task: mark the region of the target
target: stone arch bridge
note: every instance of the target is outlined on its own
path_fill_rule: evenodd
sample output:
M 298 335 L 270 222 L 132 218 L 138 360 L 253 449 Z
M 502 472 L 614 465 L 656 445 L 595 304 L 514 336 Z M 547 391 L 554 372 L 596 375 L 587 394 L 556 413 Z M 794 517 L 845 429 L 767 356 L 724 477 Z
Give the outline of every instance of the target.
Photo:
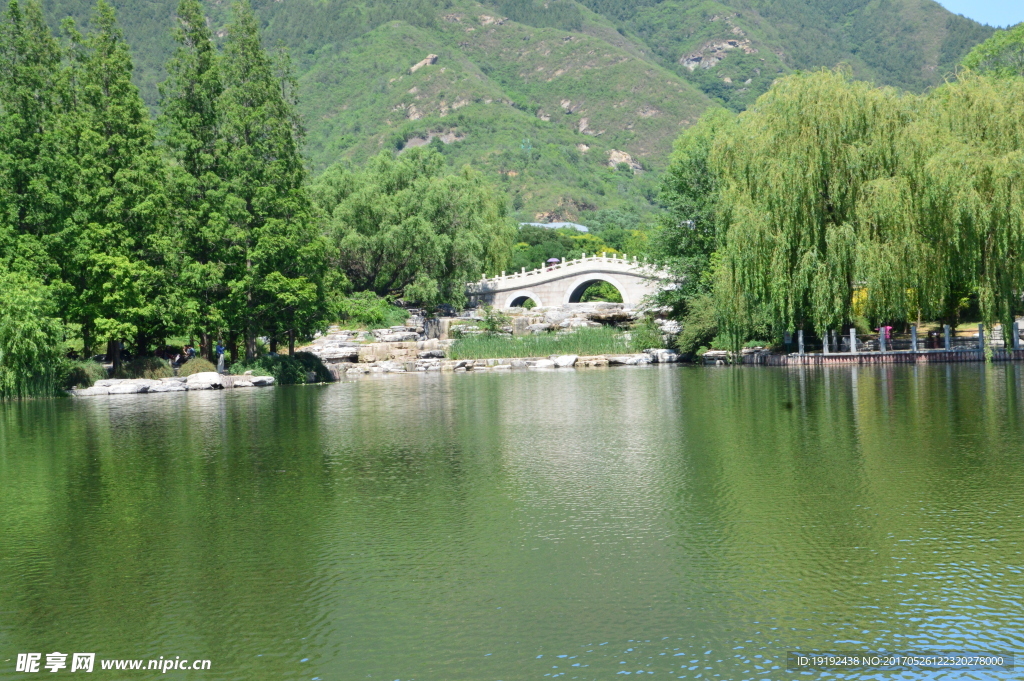
M 628 309 L 639 305 L 645 297 L 661 290 L 659 280 L 665 274 L 656 270 L 650 265 L 624 255 L 596 255 L 588 257 L 584 254 L 581 258 L 550 265 L 542 268 L 500 276 L 467 284 L 467 293 L 471 303 L 491 305 L 503 309 L 522 306 L 529 299 L 539 307 L 554 307 L 577 302 L 590 285 L 604 281 L 615 287 L 621 295 L 624 307 Z

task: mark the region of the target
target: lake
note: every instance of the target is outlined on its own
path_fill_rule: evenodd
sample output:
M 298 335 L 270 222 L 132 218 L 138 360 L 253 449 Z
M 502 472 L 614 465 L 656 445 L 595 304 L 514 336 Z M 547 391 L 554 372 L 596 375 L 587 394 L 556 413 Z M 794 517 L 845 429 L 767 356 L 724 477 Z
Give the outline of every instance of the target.
M 51 400 L 0 405 L 0 679 L 34 678 L 14 671 L 17 653 L 95 652 L 99 678 L 474 680 L 658 678 L 711 679 L 1011 679 L 1010 671 L 787 672 L 787 650 L 1012 652 L 1024 646 L 1024 366 L 963 364 L 851 368 L 651 367 L 494 373 L 389 375 L 330 385 Z M 101 672 L 100 659 L 161 658 L 210 659 L 209 671 Z

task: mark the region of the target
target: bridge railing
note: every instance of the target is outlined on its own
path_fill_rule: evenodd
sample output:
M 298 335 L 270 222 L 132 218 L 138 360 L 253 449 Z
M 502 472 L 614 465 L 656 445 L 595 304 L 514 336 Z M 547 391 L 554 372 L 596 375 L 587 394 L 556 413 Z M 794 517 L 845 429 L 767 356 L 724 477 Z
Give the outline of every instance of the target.
M 611 254 L 603 253 L 599 255 L 595 254 L 589 257 L 584 253 L 581 257 L 567 261 L 563 259 L 558 263 L 545 264 L 541 267 L 528 271 L 522 267 L 520 272 L 507 273 L 503 271 L 500 275 L 489 278 L 484 273 L 479 281 L 471 282 L 467 285 L 471 292 L 495 288 L 507 282 L 516 282 L 557 270 L 564 269 L 577 265 L 596 262 L 635 266 L 646 264 L 646 260 L 641 260 L 635 255 L 631 258 L 626 254 Z

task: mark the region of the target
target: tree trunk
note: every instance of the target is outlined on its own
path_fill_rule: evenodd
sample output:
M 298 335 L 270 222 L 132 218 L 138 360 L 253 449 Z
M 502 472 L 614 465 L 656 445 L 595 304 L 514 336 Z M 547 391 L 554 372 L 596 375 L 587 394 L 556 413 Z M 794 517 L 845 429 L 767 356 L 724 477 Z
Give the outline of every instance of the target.
M 200 333 L 200 356 L 207 361 L 216 362 L 215 358 L 213 358 L 212 347 L 212 336 L 205 332 Z
M 295 353 L 295 331 L 293 328 L 288 330 L 288 352 L 289 356 L 293 356 Z
M 236 363 L 239 359 L 238 350 L 238 341 L 237 332 L 230 330 L 229 334 L 227 351 L 230 353 L 231 361 Z
M 82 333 L 83 347 L 82 360 L 89 360 L 92 356 L 91 350 L 92 342 L 92 338 L 90 330 L 87 324 L 82 324 Z
M 121 366 L 121 362 L 120 341 L 114 340 L 110 340 L 107 344 L 107 360 L 112 363 L 112 375 L 116 375 L 120 372 Z
M 149 341 L 148 335 L 142 331 L 136 333 L 135 344 L 135 351 L 137 356 L 144 356 L 148 355 Z
M 271 354 L 277 354 L 277 336 L 270 336 L 270 344 L 269 349 Z
M 255 333 L 248 329 L 245 333 L 245 354 L 246 362 L 252 362 L 255 358 L 256 354 L 256 340 Z

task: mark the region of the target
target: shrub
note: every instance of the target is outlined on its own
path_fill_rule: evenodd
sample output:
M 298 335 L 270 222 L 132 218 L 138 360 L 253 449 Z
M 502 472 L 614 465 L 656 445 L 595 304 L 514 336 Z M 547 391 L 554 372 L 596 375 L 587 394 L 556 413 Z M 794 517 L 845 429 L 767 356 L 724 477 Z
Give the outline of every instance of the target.
M 688 302 L 689 309 L 682 322 L 682 330 L 676 339 L 677 348 L 683 354 L 700 354 L 699 349 L 713 344 L 714 339 L 718 336 L 718 321 L 713 299 L 709 296 L 702 295 L 691 298 Z
M 206 360 L 199 357 L 196 357 L 187 361 L 178 369 L 178 376 L 189 376 L 193 374 L 205 372 L 216 372 L 216 366 Z
M 238 362 L 232 365 L 231 372 L 237 375 L 250 371 L 256 376 L 273 376 L 277 384 L 302 384 L 307 383 L 307 374 L 311 372 L 315 374 L 314 382 L 329 382 L 333 380 L 331 373 L 318 357 L 310 353 L 300 352 L 292 356 L 284 355 L 265 355 L 248 363 Z
M 162 358 L 154 357 L 138 357 L 123 365 L 119 377 L 130 378 L 139 378 L 156 379 L 174 376 L 173 370 L 168 362 Z
M 367 328 L 379 328 L 400 325 L 409 317 L 409 313 L 405 310 L 392 304 L 386 299 L 378 296 L 370 291 L 363 291 L 354 293 L 342 299 L 338 305 L 340 320 L 354 326 L 359 326 Z
M 634 324 L 630 332 L 630 347 L 636 352 L 642 352 L 648 349 L 655 348 L 663 348 L 665 344 L 663 340 L 661 331 L 650 317 L 647 317 L 642 320 Z
M 90 387 L 97 381 L 108 377 L 106 370 L 100 363 L 93 360 L 85 360 L 68 362 L 67 373 L 63 382 L 66 389 L 71 389 L 77 387 L 82 388 L 86 388 Z
M 511 323 L 510 317 L 497 310 L 491 306 L 483 306 L 483 319 L 481 323 L 482 328 L 488 333 L 493 334 L 501 332 L 503 328 Z
M 54 315 L 54 305 L 48 288 L 40 282 L 20 273 L 0 271 L 0 399 L 5 399 L 53 395 L 59 393 L 61 379 L 65 374 L 66 361 L 63 356 L 64 326 Z

